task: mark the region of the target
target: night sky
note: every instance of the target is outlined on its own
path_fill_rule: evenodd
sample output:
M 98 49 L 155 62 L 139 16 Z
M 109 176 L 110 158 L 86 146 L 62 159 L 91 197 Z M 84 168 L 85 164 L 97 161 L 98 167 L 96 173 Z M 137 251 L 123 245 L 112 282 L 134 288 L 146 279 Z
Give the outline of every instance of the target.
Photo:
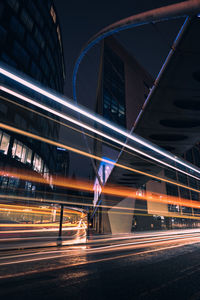
M 121 19 L 143 11 L 182 1 L 158 0 L 151 1 L 147 0 L 139 0 L 131 1 L 127 0 L 119 1 L 110 0 L 92 1 L 72 1 L 54 0 L 60 23 L 62 35 L 65 60 L 66 72 L 65 95 L 72 98 L 72 74 L 75 61 L 83 46 L 93 35 L 106 26 Z M 115 35 L 115 36 L 151 75 L 155 78 L 159 71 L 170 49 L 170 47 L 184 19 L 180 19 L 153 25 L 152 24 L 124 31 Z M 81 64 L 77 84 L 78 102 L 94 110 L 96 99 L 96 87 L 98 72 L 99 46 L 95 46 L 86 56 Z M 88 176 L 91 171 L 89 167 L 85 168 L 81 171 L 75 160 L 76 156 L 71 154 L 71 162 L 70 173 L 74 172 L 79 176 Z M 81 164 L 88 166 L 88 159 L 83 159 Z

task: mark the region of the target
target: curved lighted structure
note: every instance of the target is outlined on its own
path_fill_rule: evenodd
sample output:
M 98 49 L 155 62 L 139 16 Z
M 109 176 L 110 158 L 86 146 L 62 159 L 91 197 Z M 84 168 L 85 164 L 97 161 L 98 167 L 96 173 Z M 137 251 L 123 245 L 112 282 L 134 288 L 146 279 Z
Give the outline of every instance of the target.
M 80 54 L 76 61 L 73 73 L 73 77 L 72 81 L 73 87 L 73 99 L 77 102 L 76 84 L 77 76 L 80 64 L 82 60 L 88 51 L 95 45 L 105 38 L 114 34 L 121 31 L 135 27 L 137 27 L 151 23 L 155 23 L 171 19 L 185 17 L 199 13 L 200 9 L 200 0 L 191 0 L 189 1 L 185 1 L 180 3 L 167 6 L 151 10 L 135 15 L 129 17 L 116 22 L 106 27 L 93 36 L 82 49 Z

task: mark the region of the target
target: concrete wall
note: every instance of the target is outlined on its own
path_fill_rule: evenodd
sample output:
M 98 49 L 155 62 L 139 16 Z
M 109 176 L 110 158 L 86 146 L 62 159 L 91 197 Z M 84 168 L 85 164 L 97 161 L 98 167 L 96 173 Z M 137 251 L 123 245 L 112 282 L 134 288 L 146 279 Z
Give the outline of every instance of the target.
M 111 231 L 112 234 L 126 233 L 130 233 L 132 228 L 133 212 L 133 210 L 135 206 L 135 200 L 132 198 L 125 198 L 116 205 L 111 209 L 108 211 L 108 215 L 110 223 Z M 126 210 L 123 208 L 127 208 L 127 210 Z

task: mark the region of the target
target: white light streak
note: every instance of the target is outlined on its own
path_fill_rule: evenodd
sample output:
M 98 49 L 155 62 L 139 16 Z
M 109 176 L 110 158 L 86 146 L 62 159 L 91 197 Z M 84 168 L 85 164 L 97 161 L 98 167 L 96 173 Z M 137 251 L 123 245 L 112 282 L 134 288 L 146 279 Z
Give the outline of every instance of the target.
M 88 125 L 87 125 L 81 121 L 77 120 L 55 110 L 49 107 L 31 99 L 3 86 L 0 86 L 0 90 L 1 90 L 18 98 L 24 101 L 42 109 L 55 115 L 74 124 L 79 126 L 87 130 L 97 134 L 109 140 L 137 153 L 153 160 L 166 166 L 198 180 L 200 180 L 200 178 L 196 177 L 196 176 L 182 170 L 152 156 L 144 152 L 139 150 L 136 148 L 131 146 L 126 143 L 121 142 L 121 141 L 106 134 Z M 115 163 L 109 162 L 113 165 Z
M 0 68 L 0 73 L 9 78 L 35 91 L 39 93 L 72 110 L 79 113 L 84 116 L 120 134 L 131 140 L 135 141 L 144 146 L 180 164 L 187 168 L 188 168 L 200 174 L 200 170 L 186 163 L 179 159 L 175 156 L 171 154 L 169 154 L 161 150 L 140 138 L 134 135 L 132 135 L 123 130 L 109 122 L 108 122 L 103 119 L 98 117 L 93 114 L 88 112 L 82 108 L 78 107 L 79 106 L 74 105 L 65 99 L 57 96 L 33 84 L 28 81 L 21 78 L 21 77 L 17 76 L 10 72 L 2 68 Z

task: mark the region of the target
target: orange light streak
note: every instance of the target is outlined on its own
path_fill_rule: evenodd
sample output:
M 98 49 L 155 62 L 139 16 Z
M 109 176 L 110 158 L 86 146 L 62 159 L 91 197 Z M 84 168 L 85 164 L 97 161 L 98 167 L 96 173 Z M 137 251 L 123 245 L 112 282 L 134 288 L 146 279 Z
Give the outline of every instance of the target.
M 150 202 L 154 202 L 168 204 L 177 205 L 187 207 L 196 208 L 200 209 L 200 202 L 166 195 L 148 192 L 141 196 L 137 194 L 137 190 L 132 188 L 122 188 L 116 185 L 106 186 L 102 187 L 102 193 L 107 195 L 119 197 L 123 197 L 123 198 L 127 197 L 135 199 L 145 200 Z M 63 187 L 65 188 L 76 189 L 89 192 L 93 192 L 93 183 L 85 181 L 75 180 L 67 178 L 61 177 L 53 177 L 52 185 Z M 0 171 L 0 176 L 5 176 L 14 177 L 18 178 L 22 180 L 27 180 L 47 184 L 46 180 L 38 174 L 33 174 L 29 172 L 22 172 L 20 169 L 20 173 L 8 171 Z
M 196 189 L 175 182 L 170 180 L 165 179 L 161 177 L 150 174 L 121 164 L 115 163 L 111 161 L 83 151 L 63 144 L 54 141 L 34 134 L 23 130 L 18 129 L 14 127 L 1 123 L 0 124 L 0 128 L 3 128 L 7 130 L 12 131 L 19 134 L 47 143 L 57 147 L 60 147 L 72 152 L 76 153 L 89 158 L 92 158 L 99 161 L 115 165 L 117 167 L 136 173 L 165 182 L 170 183 L 177 186 L 200 193 L 200 191 Z M 47 183 L 46 180 L 42 180 L 44 181 L 39 181 L 45 184 Z M 35 182 L 39 182 L 38 180 Z M 88 189 L 84 189 L 82 190 L 86 190 Z

